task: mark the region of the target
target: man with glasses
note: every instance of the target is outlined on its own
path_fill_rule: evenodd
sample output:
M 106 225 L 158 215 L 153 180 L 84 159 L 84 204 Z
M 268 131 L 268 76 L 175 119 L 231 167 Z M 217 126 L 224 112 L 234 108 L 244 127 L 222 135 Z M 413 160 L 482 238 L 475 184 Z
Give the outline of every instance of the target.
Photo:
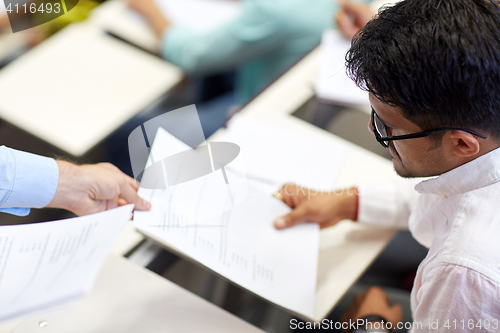
M 409 188 L 399 184 L 362 185 L 342 192 L 322 193 L 309 198 L 307 191 L 294 185 L 285 185 L 280 192 L 284 201 L 295 210 L 276 220 L 274 225 L 280 230 L 304 221 L 314 222 L 325 228 L 345 219 L 389 227 L 409 229 L 416 240 L 430 249 L 428 255 L 419 266 L 411 295 L 411 305 L 415 332 L 500 332 L 500 220 L 496 208 L 500 193 L 500 84 L 500 2 L 496 0 L 406 0 L 383 10 L 354 37 L 351 48 L 346 57 L 348 72 L 358 86 L 368 91 L 373 113 L 368 127 L 380 144 L 389 149 L 396 172 L 404 178 L 433 177 Z M 391 322 L 393 329 L 401 317 L 401 308 L 390 305 L 385 294 L 379 289 L 369 289 L 367 293 L 358 296 L 348 314 L 349 319 L 367 318 L 371 322 Z M 378 330 L 361 329 L 357 331 L 388 332 L 388 326 Z

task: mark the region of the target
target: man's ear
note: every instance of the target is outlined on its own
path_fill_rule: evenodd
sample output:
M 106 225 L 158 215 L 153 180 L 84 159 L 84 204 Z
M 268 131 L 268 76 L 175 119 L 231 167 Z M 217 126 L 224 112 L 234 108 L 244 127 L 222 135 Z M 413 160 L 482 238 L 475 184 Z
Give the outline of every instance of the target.
M 450 136 L 452 147 L 452 153 L 459 157 L 470 157 L 476 155 L 480 150 L 480 144 L 477 137 L 469 133 L 463 131 L 457 130 L 450 131 Z

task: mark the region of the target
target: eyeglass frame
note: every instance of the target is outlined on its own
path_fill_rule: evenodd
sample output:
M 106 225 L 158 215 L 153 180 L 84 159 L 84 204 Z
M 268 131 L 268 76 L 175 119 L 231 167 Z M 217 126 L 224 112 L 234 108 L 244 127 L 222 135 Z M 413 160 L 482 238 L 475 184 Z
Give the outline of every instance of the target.
M 463 131 L 476 136 L 483 139 L 487 139 L 487 136 L 478 133 L 471 130 L 464 129 L 460 128 L 451 128 L 453 127 L 442 128 L 424 131 L 416 133 L 403 135 L 383 137 L 379 131 L 375 123 L 375 117 L 376 115 L 385 129 L 386 134 L 388 130 L 384 127 L 386 126 L 375 111 L 373 107 L 371 107 L 371 121 L 373 132 L 377 141 L 385 148 L 389 148 L 389 144 L 384 142 L 410 139 L 426 137 L 441 131 L 456 130 Z

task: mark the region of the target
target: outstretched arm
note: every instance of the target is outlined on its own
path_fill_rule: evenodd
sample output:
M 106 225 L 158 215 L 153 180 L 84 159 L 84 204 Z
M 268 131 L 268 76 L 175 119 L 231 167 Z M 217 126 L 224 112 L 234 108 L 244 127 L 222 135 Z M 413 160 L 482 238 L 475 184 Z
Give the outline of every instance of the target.
M 159 9 L 156 5 L 153 0 L 128 0 L 128 4 L 130 8 L 141 14 L 151 27 L 154 31 L 157 36 L 161 37 L 164 32 L 170 24 L 168 20 L 163 16 Z
M 31 208 L 49 207 L 66 209 L 78 215 L 84 215 L 94 213 L 126 204 L 133 203 L 140 210 L 146 210 L 150 209 L 150 204 L 141 199 L 137 194 L 138 187 L 135 180 L 122 173 L 119 169 L 112 165 L 107 163 L 92 165 L 78 165 L 12 149 L 2 146 L 0 150 L 0 211 L 18 215 L 27 215 Z

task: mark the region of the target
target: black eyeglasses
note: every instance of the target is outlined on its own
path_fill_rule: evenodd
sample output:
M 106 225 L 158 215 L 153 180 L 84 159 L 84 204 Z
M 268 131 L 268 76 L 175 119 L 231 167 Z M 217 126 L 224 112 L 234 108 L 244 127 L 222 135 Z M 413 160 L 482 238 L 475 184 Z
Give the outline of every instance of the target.
M 475 132 L 470 130 L 458 128 L 443 128 L 425 131 L 417 133 L 404 135 L 394 136 L 388 136 L 386 126 L 381 120 L 378 116 L 372 106 L 371 119 L 373 131 L 377 141 L 384 147 L 387 148 L 389 147 L 389 141 L 392 141 L 409 139 L 425 137 L 440 131 L 457 130 L 463 131 L 471 134 L 483 139 L 487 138 L 486 136 Z

